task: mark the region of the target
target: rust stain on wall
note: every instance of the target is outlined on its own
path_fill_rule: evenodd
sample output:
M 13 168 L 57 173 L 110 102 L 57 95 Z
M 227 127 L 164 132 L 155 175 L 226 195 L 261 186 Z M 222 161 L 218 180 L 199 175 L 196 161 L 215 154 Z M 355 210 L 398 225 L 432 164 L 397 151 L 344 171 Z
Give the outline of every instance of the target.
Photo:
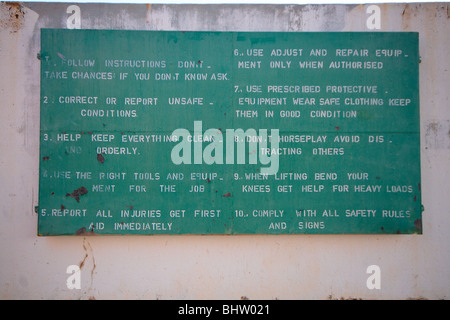
M 150 16 L 152 12 L 152 8 L 151 4 L 146 4 L 147 10 L 146 19 L 146 23 L 150 23 Z
M 21 29 L 24 24 L 25 12 L 21 3 L 19 2 L 4 2 L 0 4 L 1 8 L 0 19 L 0 28 L 5 29 L 10 29 L 10 33 L 15 33 Z

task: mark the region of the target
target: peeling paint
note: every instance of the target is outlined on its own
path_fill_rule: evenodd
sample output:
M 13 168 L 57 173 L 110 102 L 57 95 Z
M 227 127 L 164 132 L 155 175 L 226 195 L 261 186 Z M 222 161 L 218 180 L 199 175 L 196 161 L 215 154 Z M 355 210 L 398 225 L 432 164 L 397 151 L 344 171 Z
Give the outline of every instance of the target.
M 104 156 L 101 154 L 97 154 L 97 159 L 99 163 L 103 164 L 105 160 Z
M 94 235 L 94 234 L 93 230 L 89 231 L 87 231 L 85 227 L 83 227 L 79 229 L 74 233 L 79 236 Z
M 422 232 L 422 220 L 420 219 L 418 219 L 414 221 L 414 225 L 417 230 L 418 228 L 418 231 Z
M 83 186 L 75 190 L 71 193 L 67 193 L 66 196 L 67 197 L 71 197 L 75 199 L 78 203 L 80 200 L 80 196 L 82 196 L 88 193 L 88 190 L 84 187 Z

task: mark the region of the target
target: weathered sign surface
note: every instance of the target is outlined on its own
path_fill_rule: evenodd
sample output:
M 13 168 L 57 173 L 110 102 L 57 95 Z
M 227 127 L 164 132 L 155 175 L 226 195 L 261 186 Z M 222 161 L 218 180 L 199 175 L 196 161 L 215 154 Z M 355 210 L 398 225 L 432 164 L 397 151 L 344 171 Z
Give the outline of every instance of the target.
M 117 234 L 188 234 L 421 233 L 420 141 L 418 65 L 418 33 L 353 32 L 293 33 L 287 32 L 192 32 L 41 29 L 41 103 L 39 217 L 38 235 Z

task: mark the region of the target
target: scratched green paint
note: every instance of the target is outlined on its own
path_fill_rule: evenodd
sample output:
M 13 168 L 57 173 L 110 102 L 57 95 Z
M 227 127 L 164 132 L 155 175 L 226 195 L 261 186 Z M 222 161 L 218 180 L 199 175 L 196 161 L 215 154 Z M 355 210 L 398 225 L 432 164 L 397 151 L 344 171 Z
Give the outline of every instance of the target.
M 38 235 L 133 234 L 336 234 L 422 233 L 421 216 L 418 47 L 418 33 L 364 33 L 210 32 L 83 30 L 41 29 L 41 86 Z M 250 173 L 256 178 L 264 164 L 173 164 L 171 157 L 172 148 L 178 143 L 160 141 L 182 127 L 193 133 L 195 121 L 202 121 L 203 131 L 215 127 L 226 137 L 226 129 L 278 129 L 280 136 L 314 137 L 316 142 L 307 141 L 280 142 L 280 148 L 287 148 L 298 154 L 280 154 L 278 173 L 262 180 L 248 180 Z M 376 93 L 348 93 L 327 91 L 327 86 L 357 86 L 376 87 Z M 201 97 L 204 105 L 175 105 L 168 103 L 172 97 Z M 310 92 L 269 92 L 269 86 L 297 86 L 308 86 Z M 272 106 L 252 104 L 253 98 L 286 98 L 286 104 Z M 336 49 L 367 50 L 368 55 L 336 56 Z M 126 98 L 150 98 L 146 105 L 125 104 Z M 315 104 L 293 105 L 294 98 L 315 99 Z M 329 68 L 331 63 L 353 62 L 353 68 Z M 280 117 L 280 111 L 300 111 L 300 117 Z M 313 61 L 323 62 L 323 68 L 300 68 L 300 63 L 308 63 L 312 67 L 321 65 Z M 172 185 L 176 192 L 161 192 L 161 185 Z M 320 105 L 320 99 L 330 102 L 339 99 L 340 105 Z M 192 173 L 203 173 L 204 180 L 191 180 Z M 369 105 L 362 105 L 355 100 L 373 98 Z M 248 117 L 237 116 L 236 110 L 249 111 Z M 367 63 L 380 69 L 357 68 Z M 339 154 L 320 155 L 324 150 Z M 287 179 L 296 172 L 298 180 Z M 266 111 L 273 111 L 273 117 L 266 117 Z M 361 180 L 349 180 L 353 173 Z M 320 136 L 326 136 L 326 141 L 317 141 Z M 134 61 L 134 65 L 128 65 L 123 61 Z M 193 73 L 195 81 L 185 75 Z M 255 186 L 257 192 L 246 192 Z M 168 175 L 179 177 L 173 181 Z M 199 192 L 188 192 L 193 187 Z

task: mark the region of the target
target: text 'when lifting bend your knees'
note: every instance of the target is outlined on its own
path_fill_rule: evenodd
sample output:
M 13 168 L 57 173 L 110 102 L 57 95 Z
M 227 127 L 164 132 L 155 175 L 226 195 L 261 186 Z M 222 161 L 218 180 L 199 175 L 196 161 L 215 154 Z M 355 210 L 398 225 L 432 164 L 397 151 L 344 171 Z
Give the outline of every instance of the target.
M 270 135 L 268 135 L 267 129 L 259 129 L 259 134 L 253 129 L 226 129 L 224 134 L 221 129 L 213 128 L 208 129 L 203 134 L 202 125 L 202 121 L 194 121 L 194 130 L 192 135 L 189 130 L 181 128 L 173 131 L 172 136 L 176 137 L 178 142 L 173 148 L 171 152 L 171 160 L 175 165 L 186 164 L 246 164 L 246 155 L 248 155 L 248 164 L 255 164 L 259 163 L 268 167 L 261 167 L 261 174 L 271 175 L 277 173 L 279 168 L 279 154 L 276 152 L 270 152 L 267 146 L 270 140 L 272 150 L 278 150 L 279 144 L 279 129 L 271 129 Z M 248 150 L 246 153 L 246 145 L 248 145 Z M 236 157 L 235 154 L 235 143 L 236 145 Z M 205 141 L 205 147 L 202 145 Z

